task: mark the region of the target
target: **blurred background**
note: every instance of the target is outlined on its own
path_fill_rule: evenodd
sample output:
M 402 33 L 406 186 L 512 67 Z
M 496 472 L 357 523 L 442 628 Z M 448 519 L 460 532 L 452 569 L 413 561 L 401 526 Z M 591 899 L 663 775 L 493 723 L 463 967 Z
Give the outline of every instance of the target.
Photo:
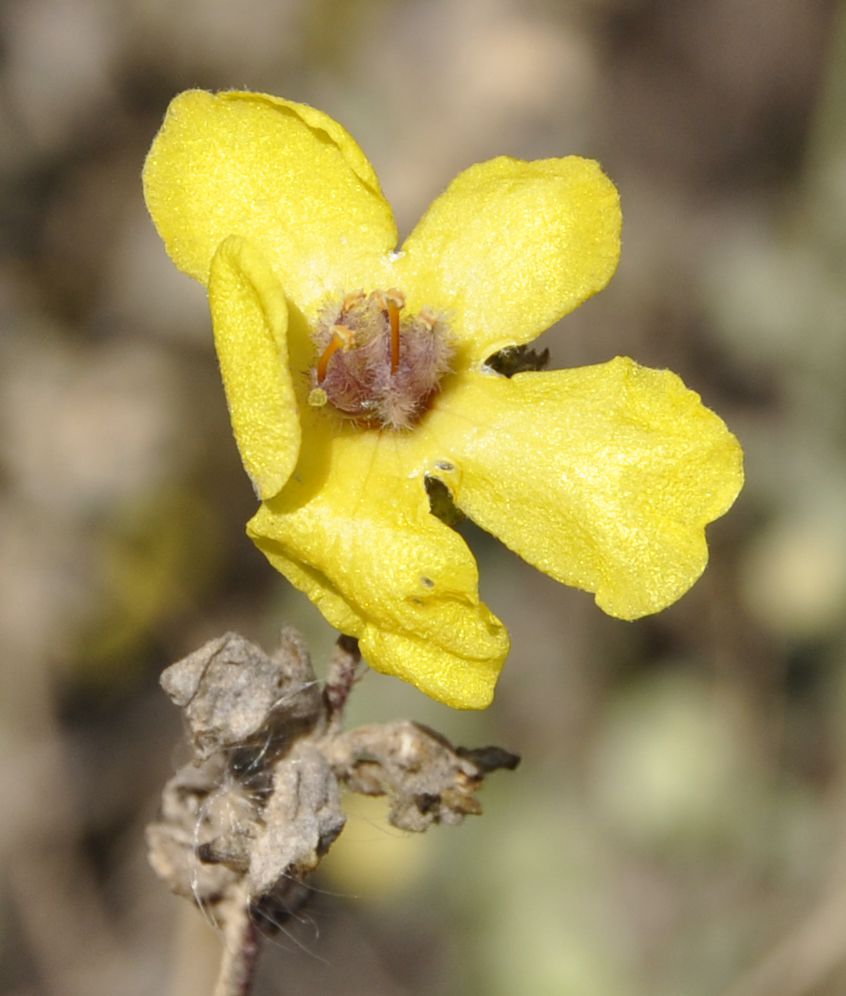
M 404 233 L 460 168 L 500 153 L 529 158 L 575 153 L 599 159 L 621 190 L 625 219 L 623 263 L 608 289 L 543 338 L 557 367 L 603 361 L 619 353 L 678 372 L 737 432 L 747 451 L 748 484 L 733 512 L 709 529 L 713 563 L 679 605 L 634 625 L 605 618 L 587 595 L 556 586 L 478 531 L 468 533 L 480 561 L 483 595 L 510 627 L 515 645 L 494 705 L 486 714 L 454 714 L 397 681 L 369 674 L 355 692 L 350 721 L 415 717 L 468 746 L 495 742 L 524 756 L 517 773 L 495 775 L 483 793 L 485 816 L 417 838 L 385 828 L 380 805 L 357 806 L 305 912 L 264 953 L 256 996 L 308 994 L 619 996 L 834 996 L 846 991 L 846 13 L 832 0 L 248 0 L 6 0 L 0 7 L 0 586 L 0 993 L 4 996 L 205 996 L 215 977 L 220 941 L 198 913 L 166 891 L 146 865 L 143 829 L 176 762 L 181 720 L 156 685 L 162 667 L 230 628 L 271 648 L 283 622 L 302 628 L 321 674 L 334 636 L 313 608 L 276 575 L 243 534 L 255 504 L 230 434 L 202 289 L 173 269 L 143 209 L 139 170 L 170 97 L 185 87 L 260 89 L 316 105 L 346 124 L 371 157 Z

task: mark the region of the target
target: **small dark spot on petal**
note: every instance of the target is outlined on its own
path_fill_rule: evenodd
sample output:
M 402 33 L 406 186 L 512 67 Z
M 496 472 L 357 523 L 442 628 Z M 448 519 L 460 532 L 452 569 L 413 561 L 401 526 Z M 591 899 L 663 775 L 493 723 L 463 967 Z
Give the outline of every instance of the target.
M 420 580 L 422 585 L 426 588 L 431 590 L 435 586 L 435 582 L 430 578 L 425 576 L 421 576 Z

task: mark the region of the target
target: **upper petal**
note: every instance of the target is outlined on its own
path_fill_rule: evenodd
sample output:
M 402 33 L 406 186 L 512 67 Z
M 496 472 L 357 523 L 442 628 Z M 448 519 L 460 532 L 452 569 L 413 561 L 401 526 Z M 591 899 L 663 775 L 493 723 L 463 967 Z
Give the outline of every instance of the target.
M 616 268 L 620 249 L 621 215 L 617 190 L 595 162 L 577 157 L 528 162 L 502 157 L 473 166 L 460 174 L 430 208 L 403 246 L 404 256 L 396 263 L 414 308 L 427 304 L 447 311 L 470 360 L 478 363 L 505 346 L 527 343 L 606 285 Z
M 594 592 L 599 606 L 613 616 L 629 620 L 663 609 L 683 595 L 702 573 L 708 557 L 703 527 L 730 508 L 743 483 L 742 451 L 723 423 L 674 373 L 641 367 L 624 357 L 605 364 L 571 370 L 521 374 L 510 379 L 477 373 L 465 374 L 463 390 L 452 393 L 432 411 L 431 430 L 452 445 L 442 455 L 451 471 L 440 474 L 460 508 L 531 563 L 563 583 Z
M 479 600 L 476 562 L 461 537 L 430 514 L 423 476 L 411 476 L 413 437 L 387 432 L 366 431 L 338 422 L 325 411 L 303 413 L 307 427 L 299 465 L 283 493 L 263 504 L 247 530 L 273 564 L 312 599 L 333 626 L 359 638 L 367 661 L 376 669 L 409 680 L 426 693 L 456 708 L 481 708 L 488 705 L 508 649 L 508 637 L 502 625 Z
M 397 242 L 394 219 L 370 164 L 352 138 L 337 122 L 313 108 L 261 94 L 226 92 L 217 95 L 194 89 L 174 98 L 147 158 L 143 176 L 146 202 L 157 228 L 177 266 L 205 284 L 212 258 L 219 244 L 230 235 L 246 236 L 266 254 L 290 297 L 303 309 L 311 309 L 325 294 L 372 284 L 373 276 Z
M 266 498 L 276 494 L 288 480 L 297 462 L 300 446 L 300 425 L 293 383 L 289 368 L 287 342 L 288 310 L 282 288 L 262 256 L 252 245 L 239 237 L 231 237 L 222 243 L 212 261 L 209 285 L 209 294 L 216 348 L 234 434 L 244 466 L 260 498 Z

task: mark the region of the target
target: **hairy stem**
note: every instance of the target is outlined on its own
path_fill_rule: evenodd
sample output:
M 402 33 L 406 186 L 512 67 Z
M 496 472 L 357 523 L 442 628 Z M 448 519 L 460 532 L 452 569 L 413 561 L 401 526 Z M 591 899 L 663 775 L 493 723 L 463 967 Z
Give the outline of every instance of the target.
M 252 918 L 248 901 L 244 895 L 244 900 L 236 906 L 233 902 L 226 918 L 223 935 L 224 946 L 220 970 L 213 996 L 249 996 L 252 989 L 261 942 L 261 936 Z

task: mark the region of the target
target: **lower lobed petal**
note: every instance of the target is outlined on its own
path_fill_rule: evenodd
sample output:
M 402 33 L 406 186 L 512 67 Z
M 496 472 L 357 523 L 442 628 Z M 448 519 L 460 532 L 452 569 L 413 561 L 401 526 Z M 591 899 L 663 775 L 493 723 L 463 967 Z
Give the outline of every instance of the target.
M 498 651 L 496 655 L 475 659 L 451 653 L 443 648 L 416 637 L 372 627 L 366 629 L 360 641 L 361 651 L 373 668 L 407 681 L 429 696 L 453 708 L 464 709 L 485 709 L 493 700 L 496 683 L 509 646 L 506 632 L 496 618 L 489 614 L 493 631 L 499 634 L 497 641 Z
M 333 626 L 360 639 L 363 653 L 374 669 L 409 680 L 428 694 L 459 708 L 481 708 L 490 703 L 497 677 L 509 649 L 506 629 L 478 598 L 478 572 L 474 558 L 461 537 L 430 514 L 423 476 L 411 474 L 407 448 L 397 441 L 395 434 L 334 424 L 321 412 L 306 416 L 300 463 L 281 494 L 265 502 L 247 527 L 251 537 L 276 568 L 309 596 Z
M 628 358 L 618 358 L 605 364 L 562 371 L 521 373 L 510 379 L 479 372 L 464 373 L 460 387 L 440 398 L 426 426 L 434 437 L 450 440 L 450 451 L 439 454 L 452 472 L 440 475 L 458 507 L 526 560 L 563 583 L 595 593 L 597 604 L 611 616 L 630 620 L 659 611 L 680 598 L 703 572 L 708 556 L 703 528 L 730 508 L 743 483 L 742 449 L 722 421 L 672 372 L 641 367 Z

